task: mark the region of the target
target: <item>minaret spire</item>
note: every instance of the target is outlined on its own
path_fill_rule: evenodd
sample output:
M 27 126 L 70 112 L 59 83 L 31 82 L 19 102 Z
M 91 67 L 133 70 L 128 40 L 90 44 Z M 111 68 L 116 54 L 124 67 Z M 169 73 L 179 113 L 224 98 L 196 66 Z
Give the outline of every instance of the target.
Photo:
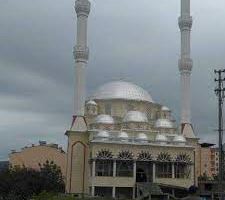
M 88 60 L 89 54 L 89 50 L 87 44 L 87 26 L 88 16 L 90 12 L 90 4 L 89 0 L 76 0 L 75 5 L 75 9 L 77 16 L 77 42 L 75 46 L 74 47 L 74 51 L 73 51 L 75 62 L 75 102 L 74 107 L 75 107 L 73 119 L 71 127 L 71 130 L 78 131 L 86 131 L 87 127 L 86 128 L 86 123 L 84 117 L 85 104 L 86 88 L 86 67 Z
M 190 56 L 191 52 L 190 38 L 191 34 L 192 22 L 192 18 L 190 14 L 190 0 L 181 0 L 181 15 L 179 18 L 179 26 L 181 33 L 181 53 L 179 61 L 179 65 L 181 88 L 181 117 L 182 133 L 184 134 L 188 134 L 183 132 L 185 128 L 189 127 L 189 130 L 192 130 L 191 136 L 188 132 L 189 137 L 194 136 L 193 132 L 191 125 L 191 117 L 190 100 L 191 102 L 190 93 L 190 80 L 193 62 Z
M 89 0 L 76 0 L 75 5 L 75 9 L 77 16 L 77 42 L 74 48 L 75 70 L 75 107 L 73 119 L 72 124 L 69 131 L 68 129 L 65 134 L 68 136 L 67 157 L 66 168 L 66 193 L 81 194 L 88 194 L 88 174 L 85 170 L 88 165 L 88 137 L 87 126 L 86 121 L 84 115 L 85 106 L 85 102 L 86 80 L 85 75 L 86 70 L 86 66 L 88 61 L 89 52 L 87 44 L 87 24 L 88 16 L 90 12 L 90 4 Z
M 76 0 L 75 5 L 75 9 L 77 16 L 77 43 L 75 47 L 74 48 L 74 57 L 76 65 L 75 70 L 76 81 L 75 96 L 75 110 L 74 112 L 75 116 L 84 116 L 86 85 L 85 77 L 86 67 L 88 60 L 89 52 L 87 44 L 87 24 L 88 16 L 90 12 L 90 2 L 87 0 Z

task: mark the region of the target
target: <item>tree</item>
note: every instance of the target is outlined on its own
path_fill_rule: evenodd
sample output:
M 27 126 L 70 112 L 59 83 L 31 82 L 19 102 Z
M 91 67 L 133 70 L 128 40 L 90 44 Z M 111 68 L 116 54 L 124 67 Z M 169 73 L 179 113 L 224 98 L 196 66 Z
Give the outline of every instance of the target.
M 40 166 L 40 170 L 29 169 L 24 167 L 14 167 L 4 171 L 0 173 L 0 200 L 26 200 L 30 199 L 33 195 L 37 195 L 43 191 L 53 192 L 55 193 L 60 192 L 64 192 L 64 183 L 61 171 L 59 167 L 52 162 L 46 161 L 47 162 Z
M 39 164 L 40 168 L 40 173 L 42 181 L 43 187 L 46 190 L 44 191 L 57 192 L 64 192 L 65 188 L 65 186 L 62 174 L 60 167 L 55 164 L 54 163 L 53 161 L 49 162 L 50 161 L 46 161 L 43 165 Z

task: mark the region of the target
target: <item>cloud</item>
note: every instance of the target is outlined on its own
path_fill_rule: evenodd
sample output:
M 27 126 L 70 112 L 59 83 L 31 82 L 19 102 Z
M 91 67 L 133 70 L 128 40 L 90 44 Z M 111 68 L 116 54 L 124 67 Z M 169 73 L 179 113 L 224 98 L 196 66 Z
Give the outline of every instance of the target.
M 35 143 L 40 139 L 60 143 L 65 146 L 66 140 L 64 133 L 69 126 L 73 112 L 74 90 L 74 64 L 72 49 L 75 43 L 76 26 L 74 8 L 74 1 L 46 0 L 33 1 L 23 0 L 17 1 L 9 0 L 0 2 L 0 69 L 1 73 L 0 84 L 0 138 L 0 159 L 6 159 L 10 149 L 18 149 L 28 144 Z M 90 53 L 90 58 L 87 71 L 87 89 L 89 94 L 105 82 L 121 78 L 135 83 L 143 87 L 150 92 L 155 101 L 170 106 L 175 116 L 179 122 L 180 105 L 179 96 L 179 75 L 177 63 L 179 57 L 180 41 L 180 35 L 177 20 L 180 8 L 178 0 L 159 0 L 155 1 L 143 0 L 124 1 L 114 0 L 92 0 L 92 8 L 89 19 L 88 33 Z M 197 134 L 204 141 L 217 141 L 217 135 L 214 131 L 217 125 L 217 101 L 213 91 L 215 87 L 213 69 L 225 66 L 224 58 L 225 28 L 223 24 L 225 2 L 221 0 L 205 0 L 203 4 L 201 0 L 192 0 L 192 13 L 194 20 L 192 35 L 192 56 L 194 63 L 192 78 L 192 120 Z

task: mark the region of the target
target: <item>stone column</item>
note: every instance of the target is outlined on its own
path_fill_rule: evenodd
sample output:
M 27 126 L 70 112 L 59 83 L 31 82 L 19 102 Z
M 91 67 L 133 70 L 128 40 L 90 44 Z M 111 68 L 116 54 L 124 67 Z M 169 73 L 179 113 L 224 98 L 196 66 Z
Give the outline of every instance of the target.
M 133 192 L 132 199 L 135 199 L 135 196 L 136 184 L 133 188 Z
M 153 184 L 155 182 L 156 176 L 156 165 L 157 164 L 153 163 L 152 170 L 152 178 Z
M 95 195 L 95 188 L 94 184 L 95 170 L 96 162 L 97 161 L 93 160 L 92 165 L 92 183 L 91 196 L 94 197 Z
M 113 177 L 116 177 L 116 160 L 113 160 Z
M 172 177 L 174 180 L 175 176 L 175 167 L 173 162 L 172 164 Z
M 136 161 L 134 161 L 133 166 L 133 178 L 134 182 L 133 193 L 132 198 L 135 199 L 135 195 L 136 183 L 136 167 L 137 169 L 136 164 L 137 166 Z
M 113 186 L 112 193 L 112 198 L 116 198 L 116 188 L 117 187 Z
M 91 195 L 93 198 L 95 195 L 95 186 L 92 186 Z
M 135 184 L 136 182 L 136 161 L 134 161 L 133 166 L 133 177 Z
M 95 170 L 96 172 L 95 168 L 96 169 L 95 165 L 96 167 L 96 162 L 97 161 L 93 160 L 92 165 L 92 177 L 95 177 Z

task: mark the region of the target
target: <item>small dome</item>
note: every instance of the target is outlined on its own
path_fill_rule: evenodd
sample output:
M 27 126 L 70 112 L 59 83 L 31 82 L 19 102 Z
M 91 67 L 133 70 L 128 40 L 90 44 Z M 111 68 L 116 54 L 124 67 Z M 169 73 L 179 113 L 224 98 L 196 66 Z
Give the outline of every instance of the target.
M 95 119 L 95 123 L 100 124 L 114 124 L 114 119 L 109 115 L 102 114 L 98 115 Z
M 142 122 L 147 123 L 148 121 L 146 114 L 138 111 L 128 111 L 123 120 L 123 122 Z
M 113 81 L 108 83 L 107 83 L 99 87 L 96 91 L 90 98 L 91 99 L 99 99 L 101 100 L 116 99 L 142 101 L 146 102 L 150 102 L 152 103 L 153 101 L 150 95 L 147 91 L 140 87 L 132 83 L 124 81 Z
M 180 143 L 186 143 L 186 138 L 184 136 L 180 135 L 176 135 L 173 140 L 173 142 Z
M 161 110 L 167 112 L 171 111 L 168 107 L 164 106 L 162 106 Z
M 148 138 L 146 134 L 144 133 L 139 133 L 137 137 L 136 138 L 137 141 L 143 142 L 147 142 L 148 140 Z
M 108 132 L 106 131 L 101 130 L 103 131 L 99 131 L 96 136 L 96 139 L 105 140 L 107 140 L 109 137 L 110 136 Z
M 158 119 L 155 123 L 155 127 L 158 128 L 174 128 L 174 126 L 172 122 L 170 120 L 166 119 Z
M 125 132 L 120 132 L 118 135 L 118 139 L 122 141 L 127 140 L 128 140 L 129 137 L 127 133 Z
M 95 101 L 91 100 L 87 102 L 86 105 L 90 105 L 97 106 L 97 103 Z
M 166 136 L 162 134 L 157 134 L 156 138 L 155 139 L 156 142 L 168 142 L 168 140 Z

